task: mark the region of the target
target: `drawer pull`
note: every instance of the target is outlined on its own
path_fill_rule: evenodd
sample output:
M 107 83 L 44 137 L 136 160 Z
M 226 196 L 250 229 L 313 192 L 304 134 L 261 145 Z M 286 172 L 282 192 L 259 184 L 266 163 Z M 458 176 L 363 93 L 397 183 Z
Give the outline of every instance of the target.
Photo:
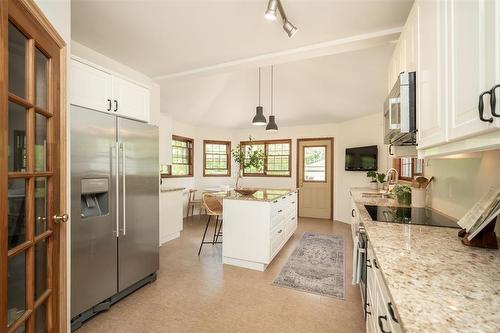
M 372 267 L 371 262 L 370 258 L 369 260 L 368 258 L 366 261 L 366 265 L 369 269 L 370 268 Z
M 354 217 L 356 216 L 355 211 L 355 209 L 352 209 L 351 216 Z
M 282 209 L 278 210 L 278 213 L 281 213 L 282 211 Z
M 383 320 L 387 321 L 387 316 L 385 315 L 383 316 L 378 316 L 378 324 L 380 329 L 382 333 L 391 333 L 391 331 L 388 331 L 384 330 L 383 325 Z
M 277 232 L 278 234 L 282 232 L 282 229 L 281 229 Z
M 274 200 L 273 203 L 277 203 L 278 201 L 279 200 Z
M 295 217 L 292 217 L 291 220 L 295 220 Z
M 391 317 L 394 322 L 399 323 L 399 322 L 395 316 L 395 312 L 394 311 L 392 302 L 388 302 L 388 307 L 389 313 Z
M 373 261 L 375 268 L 379 269 L 379 267 L 376 259 L 373 259 Z
M 295 204 L 295 201 L 290 202 L 293 204 Z

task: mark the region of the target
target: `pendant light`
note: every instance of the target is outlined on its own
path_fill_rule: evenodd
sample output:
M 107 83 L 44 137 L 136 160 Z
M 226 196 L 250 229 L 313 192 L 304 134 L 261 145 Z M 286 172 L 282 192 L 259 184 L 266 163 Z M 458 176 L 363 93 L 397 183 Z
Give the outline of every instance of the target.
M 279 129 L 275 121 L 275 117 L 273 113 L 274 103 L 274 66 L 271 66 L 271 113 L 269 117 L 269 121 L 266 127 L 266 131 L 271 132 L 275 132 Z
M 259 66 L 258 73 L 258 87 L 259 91 L 258 92 L 258 96 L 259 102 L 257 107 L 256 108 L 256 114 L 253 119 L 252 122 L 253 125 L 260 126 L 266 125 L 267 121 L 266 122 L 266 118 L 263 113 L 263 108 L 261 105 L 261 69 Z

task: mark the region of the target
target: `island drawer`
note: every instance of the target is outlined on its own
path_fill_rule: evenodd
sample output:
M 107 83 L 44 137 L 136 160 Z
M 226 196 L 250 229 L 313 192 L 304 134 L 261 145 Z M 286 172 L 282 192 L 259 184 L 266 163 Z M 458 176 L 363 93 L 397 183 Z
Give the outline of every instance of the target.
M 271 234 L 270 243 L 270 249 L 271 259 L 275 254 L 275 253 L 279 248 L 283 242 L 285 238 L 286 234 L 286 225 L 287 224 L 283 223 L 279 225 L 279 226 L 272 230 Z

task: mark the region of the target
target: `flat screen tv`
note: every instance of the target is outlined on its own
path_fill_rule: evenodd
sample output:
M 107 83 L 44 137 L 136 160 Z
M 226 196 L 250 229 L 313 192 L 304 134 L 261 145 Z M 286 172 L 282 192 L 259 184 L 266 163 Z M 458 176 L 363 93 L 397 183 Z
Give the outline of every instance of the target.
M 345 171 L 375 171 L 378 169 L 377 160 L 378 150 L 376 145 L 370 146 L 351 148 L 346 148 L 345 167 Z

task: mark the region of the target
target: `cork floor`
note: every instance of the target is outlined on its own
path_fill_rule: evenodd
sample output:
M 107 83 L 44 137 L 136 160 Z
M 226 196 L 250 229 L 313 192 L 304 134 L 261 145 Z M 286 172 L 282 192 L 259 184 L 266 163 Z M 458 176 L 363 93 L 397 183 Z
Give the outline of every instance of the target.
M 352 240 L 350 226 L 339 222 L 301 218 L 296 232 L 264 272 L 260 272 L 221 264 L 221 245 L 205 245 L 199 258 L 197 252 L 203 231 L 205 219 L 200 220 L 197 216 L 185 220 L 181 237 L 162 245 L 160 252 L 160 268 L 157 281 L 144 287 L 115 305 L 108 311 L 93 318 L 77 331 L 78 333 L 105 332 L 127 333 L 132 332 L 297 332 L 365 332 L 359 287 L 351 285 L 352 255 Z M 345 300 L 326 297 L 274 286 L 272 282 L 297 244 L 302 234 L 306 231 L 342 235 L 345 240 L 346 285 Z

